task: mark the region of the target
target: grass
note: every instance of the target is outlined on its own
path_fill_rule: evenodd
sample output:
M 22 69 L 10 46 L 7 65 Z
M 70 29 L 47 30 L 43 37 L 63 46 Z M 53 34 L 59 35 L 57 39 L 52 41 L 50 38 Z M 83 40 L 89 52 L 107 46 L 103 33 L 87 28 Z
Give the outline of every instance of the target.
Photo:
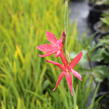
M 79 65 L 76 69 L 83 75 L 83 83 L 78 80 L 74 79 L 73 83 L 75 91 L 75 95 L 73 98 L 70 94 L 66 84 L 65 79 L 63 80 L 58 89 L 54 93 L 52 90 L 55 85 L 60 70 L 50 64 L 47 64 L 43 58 L 37 56 L 42 53 L 36 49 L 36 46 L 47 42 L 45 36 L 45 32 L 48 31 L 55 33 L 58 38 L 64 29 L 64 21 L 65 23 L 64 14 L 65 14 L 64 9 L 65 8 L 64 1 L 60 0 L 46 0 L 48 1 L 43 0 L 39 1 L 40 0 L 1 0 L 0 3 L 0 109 L 57 109 L 88 109 L 89 106 L 86 105 L 89 98 L 89 96 L 93 89 L 91 90 L 93 79 L 90 74 L 85 74 L 85 70 Z M 82 44 L 78 42 L 76 24 L 72 25 L 74 26 L 69 25 L 68 36 L 68 40 L 66 48 L 70 52 L 74 51 L 76 53 L 82 50 Z M 45 59 L 51 59 L 55 61 L 60 61 L 59 59 L 55 59 L 52 57 L 48 57 Z M 92 105 L 90 109 L 94 109 Z M 94 104 L 94 98 L 93 100 L 93 106 Z

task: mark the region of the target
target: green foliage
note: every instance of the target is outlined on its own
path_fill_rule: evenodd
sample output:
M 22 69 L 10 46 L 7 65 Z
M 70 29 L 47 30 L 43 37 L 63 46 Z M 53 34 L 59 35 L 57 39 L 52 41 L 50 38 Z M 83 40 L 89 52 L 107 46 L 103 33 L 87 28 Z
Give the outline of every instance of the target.
M 97 66 L 93 68 L 93 72 L 97 72 L 96 77 L 98 78 L 95 78 L 99 81 L 101 81 L 105 78 L 109 78 L 108 74 L 109 68 L 107 67 L 109 64 L 109 35 L 104 35 L 102 38 L 98 39 L 98 43 L 97 44 L 93 44 L 92 48 L 91 49 L 92 57 L 91 55 L 92 59 L 91 60 L 95 62 L 97 62 L 101 64 L 102 65 Z M 101 29 L 104 28 L 104 31 L 109 32 L 108 30 L 109 26 L 109 14 L 108 14 L 109 12 L 108 11 L 103 14 L 103 18 L 101 18 L 101 22 L 104 24 L 100 26 L 102 27 L 100 27 Z
M 109 11 L 107 11 L 103 14 L 103 18 L 101 18 L 101 20 L 104 24 L 108 26 L 109 29 Z
M 91 58 L 92 56 L 91 61 L 93 62 L 97 62 L 101 64 L 99 66 L 95 66 L 93 69 L 93 72 L 97 72 L 93 74 L 96 74 L 97 79 L 96 77 L 96 79 L 101 81 L 103 79 L 106 77 L 109 77 L 108 74 L 109 68 L 107 67 L 109 64 L 109 36 L 107 36 L 103 37 L 103 38 L 98 40 L 99 43 L 98 44 L 94 44 L 93 48 L 90 49 L 92 49 L 91 52 L 92 53 Z
M 82 73 L 83 78 L 83 82 L 77 81 L 75 78 L 73 82 L 74 83 L 75 95 L 74 97 L 71 96 L 68 90 L 65 80 L 63 80 L 56 92 L 53 92 L 52 89 L 55 85 L 55 81 L 57 80 L 57 77 L 60 72 L 60 70 L 50 64 L 47 64 L 43 58 L 37 56 L 42 53 L 36 49 L 36 46 L 47 42 L 45 36 L 45 32 L 48 31 L 55 33 L 58 38 L 64 29 L 64 2 L 61 0 L 23 0 L 1 0 L 0 3 L 0 109 L 57 109 L 86 109 L 89 107 L 85 105 L 89 102 L 88 101 L 90 93 L 92 92 L 94 88 L 89 88 L 93 86 L 93 79 L 91 74 L 86 74 L 79 64 L 77 70 Z M 70 25 L 71 29 L 68 30 L 68 41 L 66 49 L 71 52 L 73 51 L 78 52 L 82 49 L 83 44 L 77 40 L 77 31 L 75 25 L 73 29 Z M 48 57 L 45 59 L 51 59 L 55 61 L 59 60 L 52 57 Z M 93 106 L 94 104 L 94 98 L 93 100 Z M 93 109 L 93 107 L 89 108 Z
M 89 0 L 89 2 L 96 4 L 109 4 L 109 1 L 107 0 Z
M 106 64 L 109 64 L 109 36 L 107 36 L 101 39 L 99 39 L 99 43 L 94 47 L 96 48 L 95 51 L 93 59 L 94 60 L 99 62 L 102 61 Z

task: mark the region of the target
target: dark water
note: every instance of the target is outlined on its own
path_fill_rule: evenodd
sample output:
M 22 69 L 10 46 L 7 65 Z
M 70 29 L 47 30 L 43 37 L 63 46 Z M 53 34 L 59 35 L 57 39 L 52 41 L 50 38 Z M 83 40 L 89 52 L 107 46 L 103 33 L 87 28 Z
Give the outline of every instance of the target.
M 95 33 L 91 33 L 89 28 L 88 25 L 87 19 L 90 9 L 90 8 L 87 2 L 86 1 L 76 2 L 78 1 L 70 3 L 70 7 L 69 5 L 71 13 L 70 14 L 70 19 L 72 23 L 76 21 L 77 21 L 78 26 L 77 30 L 78 28 L 79 35 L 79 39 L 83 39 L 82 38 L 81 36 L 85 34 L 85 35 L 89 36 Z M 100 109 L 109 109 L 109 96 L 105 96 L 108 95 L 109 95 L 109 85 L 105 83 L 108 83 L 109 81 L 108 77 L 107 79 L 106 77 L 100 85 L 99 92 L 97 93 L 96 100 L 98 100 L 99 98 Z M 91 104 L 92 98 L 94 94 L 95 90 L 94 89 L 91 93 L 86 104 L 87 107 Z M 93 89 L 96 87 L 96 83 L 94 81 L 91 87 Z M 91 63 L 92 66 L 94 66 L 97 64 L 94 65 L 94 63 Z
M 69 8 L 70 6 L 70 18 L 71 22 L 73 22 L 77 21 L 78 26 L 79 36 L 81 35 L 88 34 L 90 31 L 88 27 L 87 18 L 89 13 L 90 7 L 89 7 L 87 2 L 85 1 L 82 1 L 78 2 L 71 2 Z
M 90 8 L 87 2 L 85 1 L 81 1 L 83 2 L 71 2 L 69 8 L 70 6 L 70 20 L 72 23 L 76 21 L 78 25 L 77 26 L 78 31 L 79 35 L 79 38 L 82 39 L 82 36 L 85 35 L 90 36 L 90 30 L 88 26 L 87 18 L 89 14 Z M 87 101 L 86 106 L 89 106 L 91 103 L 93 92 L 92 92 L 89 97 L 88 102 Z M 93 84 L 92 87 L 95 87 L 95 84 Z M 87 64 L 88 66 L 86 67 L 90 67 L 87 62 Z

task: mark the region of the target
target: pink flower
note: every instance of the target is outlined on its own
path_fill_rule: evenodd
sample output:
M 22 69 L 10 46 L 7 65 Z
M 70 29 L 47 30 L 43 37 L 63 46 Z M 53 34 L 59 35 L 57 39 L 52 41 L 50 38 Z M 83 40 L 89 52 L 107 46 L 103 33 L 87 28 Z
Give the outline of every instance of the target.
M 80 80 L 82 80 L 82 78 L 80 74 L 73 69 L 80 60 L 82 56 L 82 52 L 81 52 L 71 61 L 70 65 L 67 61 L 67 65 L 66 63 L 65 65 L 66 61 L 65 62 L 63 61 L 64 62 L 63 65 L 59 63 L 53 61 L 47 60 L 47 62 L 51 63 L 59 67 L 62 71 L 62 72 L 59 76 L 57 81 L 56 84 L 55 88 L 52 90 L 55 90 L 58 86 L 63 77 L 65 77 L 69 88 L 72 96 L 73 96 L 72 85 L 72 75 L 73 75 Z M 65 58 L 64 60 L 66 60 Z
M 50 43 L 51 41 L 51 44 L 47 44 L 39 45 L 37 48 L 41 51 L 45 52 L 47 54 L 41 55 L 38 56 L 43 57 L 49 56 L 56 53 L 56 57 L 60 56 L 60 55 L 62 51 L 63 43 L 65 39 L 65 35 L 66 37 L 65 32 L 62 33 L 62 37 L 58 40 L 57 39 L 54 34 L 53 34 L 50 32 L 46 32 L 47 39 Z

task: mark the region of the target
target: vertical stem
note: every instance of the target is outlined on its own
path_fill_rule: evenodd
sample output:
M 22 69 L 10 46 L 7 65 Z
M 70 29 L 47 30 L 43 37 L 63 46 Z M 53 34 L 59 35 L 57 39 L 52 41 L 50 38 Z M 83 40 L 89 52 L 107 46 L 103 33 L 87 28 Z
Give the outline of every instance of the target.
M 64 13 L 65 11 L 64 16 L 64 31 L 66 31 L 62 33 L 62 38 L 63 42 L 62 42 L 64 46 L 65 44 L 64 48 L 65 49 L 61 51 L 60 57 L 62 61 L 65 66 L 69 63 L 68 62 L 65 55 L 66 51 L 65 47 L 66 49 L 67 47 L 66 48 L 67 44 L 67 39 L 68 33 L 67 35 L 68 31 L 68 0 L 65 0 L 65 9 Z M 65 41 L 65 42 L 64 43 L 64 41 Z
M 67 43 L 68 31 L 68 22 L 69 18 L 68 9 L 68 1 L 70 0 L 65 0 L 65 12 L 64 16 L 65 14 L 64 19 L 64 27 L 66 35 L 67 36 L 65 42 L 65 48 L 67 48 Z M 65 52 L 66 54 L 66 51 Z

